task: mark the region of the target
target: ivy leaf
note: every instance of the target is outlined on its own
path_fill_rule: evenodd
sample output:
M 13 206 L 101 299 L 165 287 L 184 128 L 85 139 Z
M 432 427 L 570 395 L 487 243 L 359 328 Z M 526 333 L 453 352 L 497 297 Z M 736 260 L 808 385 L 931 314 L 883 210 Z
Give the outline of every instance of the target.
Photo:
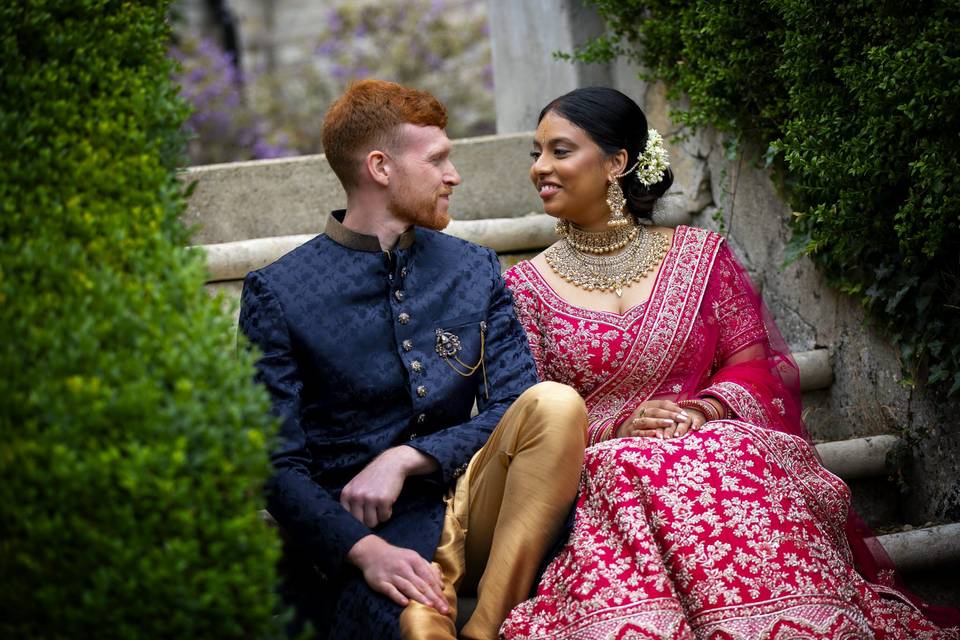
M 901 287 L 888 301 L 885 309 L 887 313 L 892 313 L 902 300 L 916 285 L 916 277 L 913 278 L 909 278 L 907 284 Z

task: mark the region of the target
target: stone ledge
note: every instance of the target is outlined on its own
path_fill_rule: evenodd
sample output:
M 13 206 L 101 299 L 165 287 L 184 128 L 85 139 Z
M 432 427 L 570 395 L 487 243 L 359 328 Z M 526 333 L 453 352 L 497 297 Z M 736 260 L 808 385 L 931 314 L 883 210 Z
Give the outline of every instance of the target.
M 486 246 L 499 253 L 512 253 L 527 250 L 539 250 L 553 243 L 557 238 L 554 229 L 554 219 L 545 214 L 532 213 L 521 217 L 474 220 L 453 220 L 444 232 L 453 236 Z M 199 245 L 206 253 L 209 273 L 208 282 L 219 282 L 244 279 L 250 271 L 263 267 L 316 236 L 316 234 L 304 234 L 261 238 L 214 244 Z
M 941 569 L 949 565 L 960 565 L 960 523 L 948 524 L 878 536 L 877 539 L 900 571 L 913 571 L 929 569 Z
M 833 473 L 845 480 L 853 480 L 884 475 L 887 471 L 886 459 L 888 455 L 902 441 L 895 435 L 880 435 L 818 444 L 816 448 L 825 467 Z

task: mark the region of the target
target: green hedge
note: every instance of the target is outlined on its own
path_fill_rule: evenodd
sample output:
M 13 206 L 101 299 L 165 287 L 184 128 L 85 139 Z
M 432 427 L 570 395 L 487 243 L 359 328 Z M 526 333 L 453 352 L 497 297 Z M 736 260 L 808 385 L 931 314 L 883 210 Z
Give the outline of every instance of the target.
M 576 56 L 589 62 L 627 55 L 649 68 L 648 79 L 664 79 L 674 96 L 689 95 L 690 109 L 674 115 L 677 121 L 694 127 L 712 125 L 739 140 L 750 140 L 767 150 L 765 160 L 781 173 L 794 210 L 792 255 L 809 254 L 835 286 L 859 299 L 898 348 L 909 380 L 925 380 L 954 395 L 960 393 L 960 107 L 960 4 L 955 0 L 904 3 L 891 0 L 846 0 L 830 3 L 795 0 L 674 1 L 590 0 L 607 20 L 611 34 L 586 45 Z
M 261 486 L 269 470 L 266 442 L 274 430 L 265 393 L 252 384 L 252 355 L 233 356 L 231 321 L 204 292 L 204 258 L 185 247 L 189 235 L 177 222 L 184 203 L 174 172 L 184 147 L 179 129 L 187 113 L 169 79 L 170 66 L 165 57 L 167 1 L 26 0 L 0 4 L 0 208 L 0 434 L 0 638 L 261 638 L 275 635 L 274 594 L 278 540 L 258 519 Z

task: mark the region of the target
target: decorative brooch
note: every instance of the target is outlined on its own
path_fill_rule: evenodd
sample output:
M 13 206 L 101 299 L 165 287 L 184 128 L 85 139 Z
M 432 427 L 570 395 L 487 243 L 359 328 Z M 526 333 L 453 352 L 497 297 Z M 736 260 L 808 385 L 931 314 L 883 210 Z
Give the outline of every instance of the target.
M 435 349 L 439 356 L 446 360 L 447 358 L 454 357 L 462 348 L 461 342 L 459 337 L 451 332 L 437 328 L 436 333 L 437 339 Z
M 485 395 L 489 400 L 489 393 L 484 361 L 485 349 L 485 336 L 487 329 L 487 324 L 482 320 L 479 324 L 480 332 L 480 353 L 478 361 L 474 365 L 469 365 L 461 361 L 457 355 L 462 349 L 462 345 L 460 337 L 453 333 L 440 328 L 436 329 L 436 341 L 435 350 L 454 372 L 463 377 L 469 377 L 475 373 L 478 368 L 482 369 Z

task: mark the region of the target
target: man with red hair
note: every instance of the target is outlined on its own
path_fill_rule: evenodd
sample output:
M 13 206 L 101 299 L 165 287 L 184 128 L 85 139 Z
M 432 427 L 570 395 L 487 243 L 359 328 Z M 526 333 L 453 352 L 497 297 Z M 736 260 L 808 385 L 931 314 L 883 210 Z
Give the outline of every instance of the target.
M 293 632 L 310 620 L 321 638 L 455 638 L 456 590 L 477 590 L 477 608 L 461 632 L 463 638 L 494 638 L 509 609 L 528 596 L 544 554 L 561 529 L 576 492 L 585 443 L 586 414 L 583 402 L 573 389 L 554 383 L 537 384 L 535 366 L 492 251 L 438 232 L 449 223 L 449 199 L 461 179 L 450 159 L 445 108 L 431 95 L 388 82 L 369 80 L 356 83 L 331 107 L 322 126 L 326 157 L 347 193 L 347 209 L 331 213 L 324 233 L 245 279 L 240 328 L 262 352 L 257 375 L 271 393 L 276 414 L 284 420 L 272 459 L 276 471 L 268 485 L 268 508 L 286 535 L 283 594 L 297 608 Z

